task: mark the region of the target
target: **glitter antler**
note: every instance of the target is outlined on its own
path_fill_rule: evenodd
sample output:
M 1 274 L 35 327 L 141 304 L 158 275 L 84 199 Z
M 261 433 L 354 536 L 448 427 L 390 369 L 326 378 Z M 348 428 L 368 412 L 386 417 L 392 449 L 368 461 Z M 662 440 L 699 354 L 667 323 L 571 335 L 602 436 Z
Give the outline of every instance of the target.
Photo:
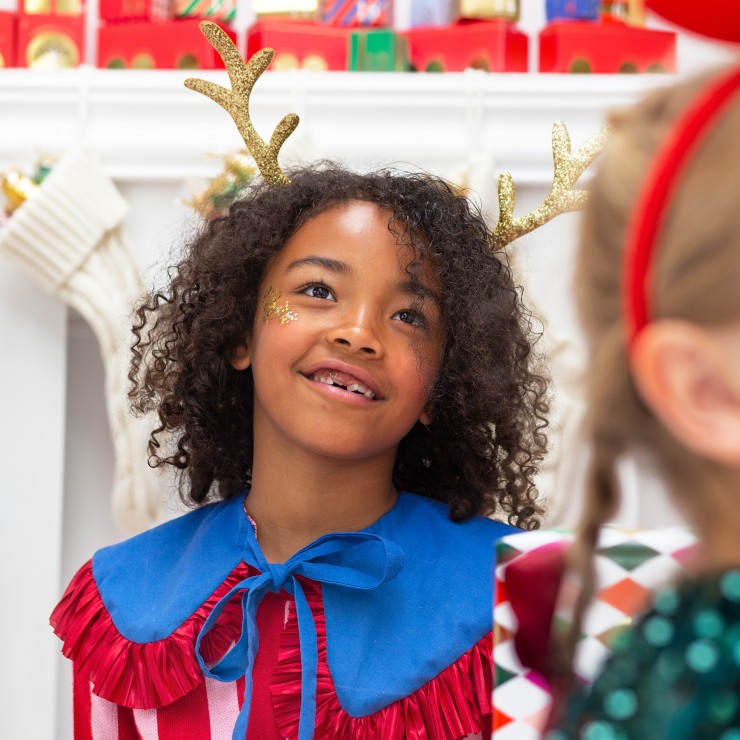
M 229 37 L 217 24 L 204 20 L 200 25 L 201 31 L 221 57 L 227 70 L 232 90 L 202 79 L 188 78 L 184 83 L 188 88 L 204 94 L 222 107 L 230 114 L 265 180 L 271 184 L 288 184 L 290 181 L 280 168 L 277 157 L 282 145 L 298 125 L 299 117 L 292 113 L 285 116 L 277 125 L 267 145 L 253 127 L 249 112 L 249 99 L 254 84 L 272 61 L 274 54 L 273 49 L 263 49 L 255 54 L 245 63 L 238 50 Z
M 579 209 L 586 204 L 588 196 L 587 192 L 572 188 L 583 173 L 601 151 L 606 141 L 607 127 L 603 128 L 591 137 L 580 148 L 575 155 L 571 154 L 570 137 L 563 122 L 554 122 L 553 127 L 552 142 L 554 166 L 553 184 L 545 200 L 537 209 L 522 217 L 514 218 L 515 190 L 512 175 L 507 172 L 500 175 L 498 181 L 499 221 L 491 236 L 494 250 L 501 250 L 516 239 L 542 226 L 558 214 Z

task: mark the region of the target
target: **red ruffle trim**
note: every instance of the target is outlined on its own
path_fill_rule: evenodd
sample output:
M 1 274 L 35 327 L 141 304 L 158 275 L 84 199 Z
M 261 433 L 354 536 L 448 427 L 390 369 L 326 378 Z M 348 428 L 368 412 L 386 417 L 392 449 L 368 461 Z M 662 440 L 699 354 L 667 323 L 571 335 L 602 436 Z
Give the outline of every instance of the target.
M 318 664 L 315 736 L 349 740 L 359 737 L 378 737 L 384 740 L 465 738 L 468 734 L 482 732 L 488 725 L 487 715 L 491 715 L 492 667 L 492 634 L 488 634 L 454 663 L 414 693 L 368 716 L 357 718 L 351 716 L 340 706 L 329 669 L 326 650 L 326 623 L 320 586 L 302 580 L 307 599 L 314 616 L 318 645 Z M 297 738 L 301 691 L 301 666 L 298 627 L 295 609 L 292 604 L 290 614 L 281 638 L 277 669 L 273 676 L 271 689 L 276 723 L 283 738 Z
M 203 681 L 203 676 L 194 653 L 195 640 L 204 622 L 218 601 L 235 585 L 252 573 L 247 563 L 241 563 L 199 608 L 177 630 L 162 640 L 146 643 L 133 643 L 120 634 L 102 600 L 92 574 L 92 560 L 77 572 L 50 618 L 55 634 L 63 640 L 62 653 L 75 663 L 81 674 L 88 676 L 95 694 L 118 705 L 135 709 L 160 708 L 184 696 Z M 239 633 L 241 622 L 241 609 L 238 598 L 227 607 L 217 627 L 208 634 L 202 642 L 204 658 L 210 662 L 225 653 Z
M 201 607 L 167 638 L 149 643 L 134 643 L 123 637 L 116 628 L 101 598 L 93 577 L 91 560 L 78 571 L 50 618 L 54 631 L 63 641 L 62 653 L 74 662 L 80 674 L 89 678 L 95 694 L 117 705 L 135 709 L 160 708 L 180 699 L 202 682 L 203 677 L 194 653 L 195 640 L 204 622 L 218 601 L 236 584 L 255 572 L 242 562 L 213 593 Z M 301 578 L 315 620 L 319 652 L 315 736 L 332 738 L 381 737 L 386 740 L 441 738 L 462 738 L 485 729 L 491 711 L 492 671 L 491 667 L 492 645 L 490 633 L 450 666 L 414 693 L 369 716 L 358 718 L 350 716 L 339 704 L 326 656 L 326 624 L 320 585 Z M 295 608 L 292 601 L 290 614 L 280 641 L 278 663 L 271 684 L 275 719 L 283 737 L 297 737 L 300 710 L 301 680 L 300 646 Z M 241 627 L 241 604 L 236 598 L 223 612 L 216 627 L 203 640 L 202 651 L 207 662 L 214 661 L 226 652 L 238 637 Z

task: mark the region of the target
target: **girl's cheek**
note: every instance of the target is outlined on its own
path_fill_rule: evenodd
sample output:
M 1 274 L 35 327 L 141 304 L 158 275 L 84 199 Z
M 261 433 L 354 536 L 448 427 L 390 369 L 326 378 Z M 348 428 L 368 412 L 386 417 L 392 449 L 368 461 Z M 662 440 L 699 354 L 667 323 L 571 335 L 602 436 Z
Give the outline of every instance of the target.
M 262 306 L 262 322 L 266 323 L 273 318 L 279 320 L 281 326 L 291 321 L 296 321 L 298 317 L 297 313 L 291 310 L 289 302 L 287 300 L 282 303 L 279 301 L 281 294 L 275 291 L 271 285 L 266 290 Z

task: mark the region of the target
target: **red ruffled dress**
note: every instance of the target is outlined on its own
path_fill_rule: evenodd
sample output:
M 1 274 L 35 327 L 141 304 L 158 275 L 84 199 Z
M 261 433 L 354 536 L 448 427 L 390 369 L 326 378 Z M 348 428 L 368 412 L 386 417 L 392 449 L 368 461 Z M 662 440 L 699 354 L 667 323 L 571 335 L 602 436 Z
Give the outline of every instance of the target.
M 244 700 L 245 678 L 225 682 L 204 674 L 196 655 L 196 640 L 214 607 L 239 584 L 261 572 L 243 559 L 178 627 L 160 639 L 142 642 L 123 635 L 111 613 L 118 613 L 101 593 L 93 560 L 81 567 L 50 618 L 55 632 L 64 641 L 63 652 L 74 663 L 74 728 L 76 740 L 180 739 L 203 740 L 232 738 Z M 315 627 L 318 662 L 315 681 L 315 738 L 443 739 L 490 737 L 491 728 L 491 634 L 490 630 L 446 667 L 409 694 L 365 716 L 352 716 L 341 706 L 327 653 L 327 624 L 322 583 L 298 575 Z M 265 740 L 298 737 L 303 681 L 301 639 L 295 597 L 285 589 L 264 594 L 255 616 L 260 645 L 251 669 L 251 698 L 246 739 Z M 214 628 L 203 636 L 199 649 L 205 666 L 211 666 L 233 647 L 244 629 L 243 606 L 238 598 L 227 603 Z M 146 569 L 133 568 L 145 578 Z

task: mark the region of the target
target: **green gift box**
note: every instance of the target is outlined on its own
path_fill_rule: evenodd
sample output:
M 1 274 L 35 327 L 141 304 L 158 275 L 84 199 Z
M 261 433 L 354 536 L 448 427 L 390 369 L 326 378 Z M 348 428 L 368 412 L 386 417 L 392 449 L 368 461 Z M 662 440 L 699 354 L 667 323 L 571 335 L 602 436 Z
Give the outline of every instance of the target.
M 379 30 L 355 31 L 350 36 L 349 69 L 355 71 L 373 71 L 377 72 L 400 71 L 405 71 L 409 70 L 407 39 L 403 36 L 387 29 L 377 29 Z

